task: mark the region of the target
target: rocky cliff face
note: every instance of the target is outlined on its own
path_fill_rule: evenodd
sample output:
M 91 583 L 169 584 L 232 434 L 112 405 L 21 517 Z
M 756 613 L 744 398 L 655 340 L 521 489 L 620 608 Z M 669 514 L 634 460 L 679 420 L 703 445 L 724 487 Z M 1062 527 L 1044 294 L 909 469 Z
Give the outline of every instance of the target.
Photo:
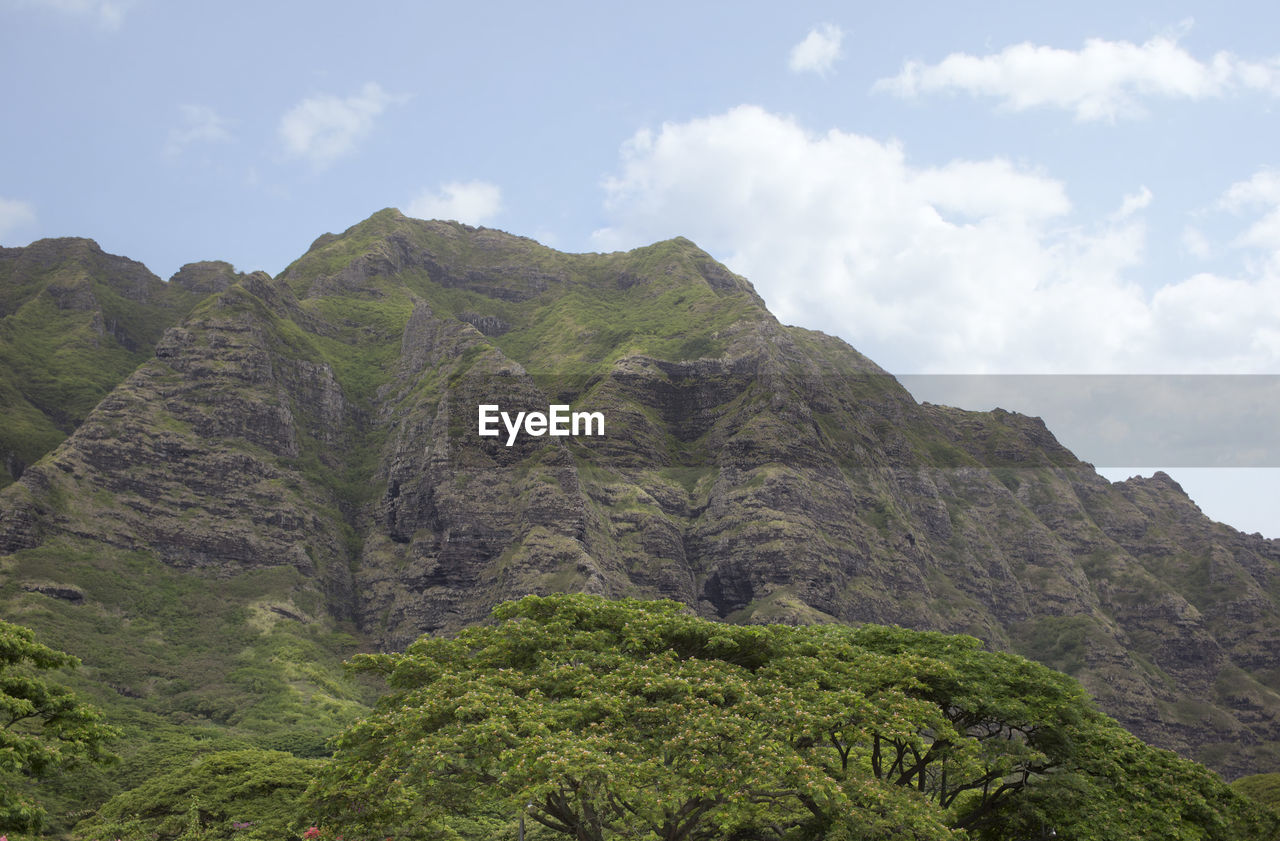
M 208 291 L 181 281 L 167 285 L 138 262 L 104 253 L 92 239 L 45 239 L 26 248 L 0 248 L 0 412 L 5 420 L 0 430 L 0 488 L 9 483 L 77 427 L 101 398 L 148 358 L 164 330 L 178 321 Z
M 680 599 L 704 615 L 732 621 L 870 621 L 969 633 L 1070 672 L 1134 733 L 1234 775 L 1274 767 L 1280 758 L 1280 545 L 1209 521 L 1167 476 L 1112 485 L 1058 444 L 1038 420 L 1007 412 L 975 413 L 915 402 L 890 376 L 838 339 L 777 323 L 750 287 L 687 241 L 677 239 L 624 254 L 565 255 L 496 231 L 409 219 L 385 210 L 339 236 L 326 235 L 278 278 L 236 275 L 214 263 L 185 269 L 173 280 L 208 298 L 155 344 L 154 357 L 127 376 L 60 447 L 0 495 L 0 598 L 16 620 L 81 628 L 134 609 L 99 577 L 123 564 L 228 590 L 222 610 L 269 617 L 260 632 L 308 634 L 340 626 L 386 649 L 483 619 L 494 602 L 528 593 L 571 590 Z M 562 404 L 606 418 L 603 437 L 478 437 L 478 404 L 516 413 Z M 114 674 L 106 663 L 93 665 L 128 692 L 158 697 L 157 679 Z

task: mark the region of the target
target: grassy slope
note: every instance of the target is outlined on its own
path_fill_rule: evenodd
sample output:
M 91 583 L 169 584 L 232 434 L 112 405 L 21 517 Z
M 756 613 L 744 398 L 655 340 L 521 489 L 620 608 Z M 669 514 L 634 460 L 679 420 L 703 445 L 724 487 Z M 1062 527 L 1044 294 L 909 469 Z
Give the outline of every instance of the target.
M 442 264 L 488 266 L 496 271 L 486 282 L 519 290 L 521 279 L 504 276 L 504 268 L 549 278 L 545 291 L 526 300 L 505 300 L 464 286 L 442 283 L 423 268 L 406 268 L 380 288 L 389 292 L 401 284 L 439 313 L 454 316 L 494 316 L 510 328 L 490 340 L 507 356 L 526 365 L 535 377 L 589 376 L 601 374 L 617 359 L 640 353 L 672 360 L 719 356 L 725 347 L 714 334 L 744 321 L 768 318 L 758 300 L 747 294 L 722 295 L 701 279 L 697 265 L 710 258 L 690 241 L 680 238 L 624 253 L 571 255 L 554 251 L 531 240 L 502 234 L 489 238 L 464 236 L 440 223 L 415 223 L 390 210 L 382 211 L 338 237 L 324 241 L 286 269 L 282 276 L 298 296 L 316 295 L 315 278 L 335 274 L 361 256 L 386 250 L 385 239 L 393 234 L 409 238 L 415 246 L 430 250 Z M 350 300 L 341 293 L 305 301 L 320 306 L 328 298 L 335 307 L 346 307 Z M 617 283 L 619 277 L 633 277 L 639 281 L 627 286 Z
M 1266 806 L 1274 811 L 1280 812 L 1280 772 L 1275 773 L 1259 774 L 1242 778 L 1233 782 L 1232 787 L 1239 793 L 1259 804 Z

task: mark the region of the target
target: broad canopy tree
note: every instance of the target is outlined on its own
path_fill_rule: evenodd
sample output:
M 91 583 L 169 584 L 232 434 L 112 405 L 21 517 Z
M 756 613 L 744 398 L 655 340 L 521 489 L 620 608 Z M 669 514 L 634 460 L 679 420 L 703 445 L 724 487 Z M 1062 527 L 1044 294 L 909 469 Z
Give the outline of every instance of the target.
M 451 818 L 479 812 L 521 814 L 545 828 L 582 841 L 641 838 L 674 841 L 710 839 L 887 839 L 1012 838 L 1056 820 L 1064 835 L 1076 820 L 1079 837 L 1111 838 L 1105 813 L 1122 807 L 1093 776 L 1112 745 L 1155 753 L 1096 711 L 1074 680 L 1019 657 L 985 651 L 971 638 L 872 626 L 733 626 L 696 618 L 677 602 L 610 601 L 580 594 L 525 598 L 494 609 L 495 624 L 467 629 L 452 639 L 423 637 L 401 654 L 362 655 L 355 667 L 384 676 L 390 690 L 372 715 L 340 737 L 335 757 L 309 795 L 335 832 L 448 838 Z M 1205 793 L 1226 789 L 1205 770 L 1169 756 Z M 1225 817 L 1214 832 L 1184 837 L 1245 837 Z M 1204 815 L 1219 816 L 1225 802 L 1205 806 Z M 1127 797 L 1156 797 L 1148 787 Z

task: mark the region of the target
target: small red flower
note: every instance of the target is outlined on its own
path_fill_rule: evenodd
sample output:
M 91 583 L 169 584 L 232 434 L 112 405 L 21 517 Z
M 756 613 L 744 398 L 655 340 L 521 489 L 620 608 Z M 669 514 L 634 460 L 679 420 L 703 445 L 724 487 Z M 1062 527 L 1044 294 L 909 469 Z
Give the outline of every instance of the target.
M 320 829 L 316 826 L 313 825 L 303 833 L 303 839 L 314 839 L 319 837 L 321 833 Z

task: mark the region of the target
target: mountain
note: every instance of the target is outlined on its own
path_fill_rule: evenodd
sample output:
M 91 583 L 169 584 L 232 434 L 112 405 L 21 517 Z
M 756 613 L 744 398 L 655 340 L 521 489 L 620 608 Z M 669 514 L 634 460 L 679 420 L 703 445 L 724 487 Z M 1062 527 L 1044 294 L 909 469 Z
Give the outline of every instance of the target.
M 13 398 L 4 415 L 57 431 L 29 437 L 18 479 L 0 493 L 0 613 L 85 659 L 82 685 L 147 728 L 197 727 L 269 747 L 315 745 L 361 709 L 369 691 L 338 676 L 337 662 L 359 648 L 399 649 L 422 633 L 446 633 L 483 620 L 494 603 L 524 594 L 570 591 L 680 599 L 702 615 L 734 622 L 874 622 L 966 633 L 1072 674 L 1133 733 L 1235 776 L 1280 767 L 1280 544 L 1209 521 L 1168 475 L 1112 484 L 1060 445 L 1039 420 L 1007 411 L 972 412 L 916 402 L 890 375 L 839 339 L 777 322 L 750 285 L 684 238 L 616 254 L 563 254 L 504 232 L 409 218 L 387 209 L 339 235 L 326 234 L 278 277 L 236 274 L 225 263 L 188 266 L 167 285 L 82 241 L 52 241 L 3 252 L 0 298 L 9 345 L 36 360 L 61 341 L 84 367 L 96 358 L 53 321 L 45 332 L 27 307 L 58 311 L 56 273 L 95 291 L 136 275 L 142 294 L 132 356 L 103 364 L 103 398 Z M 602 417 L 604 435 L 510 435 L 498 413 L 552 413 L 552 405 Z M 125 347 L 103 302 L 98 334 L 92 309 L 69 309 L 106 348 Z M 13 395 L 65 373 L 5 363 Z M 495 436 L 479 436 L 480 406 L 493 406 Z
M 68 238 L 40 241 L 27 248 L 0 248 L 0 409 L 5 421 L 0 433 L 0 486 L 6 485 L 77 427 L 101 398 L 150 357 L 162 332 L 183 317 L 205 293 L 218 289 L 194 281 L 203 266 L 192 266 L 167 285 L 138 262 L 104 253 L 93 240 Z

